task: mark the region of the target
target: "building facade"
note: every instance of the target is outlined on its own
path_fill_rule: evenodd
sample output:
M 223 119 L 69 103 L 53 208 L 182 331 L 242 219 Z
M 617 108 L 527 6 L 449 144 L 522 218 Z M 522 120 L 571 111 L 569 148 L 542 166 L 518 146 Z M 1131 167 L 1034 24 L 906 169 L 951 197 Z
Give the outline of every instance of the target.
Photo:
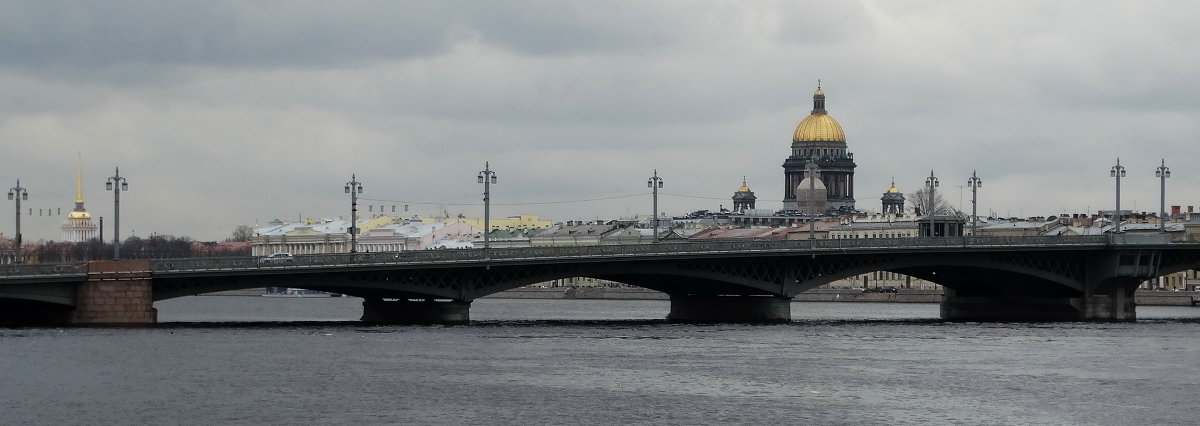
M 813 111 L 799 123 L 794 132 L 791 147 L 791 155 L 784 161 L 784 210 L 800 210 L 805 200 L 798 199 L 797 192 L 806 176 L 806 167 L 811 163 L 815 163 L 819 170 L 820 181 L 825 184 L 827 195 L 826 200 L 828 209 L 835 211 L 854 211 L 854 171 L 856 167 L 852 154 L 847 150 L 846 137 L 840 124 L 827 113 L 825 105 L 826 96 L 819 86 L 813 97 Z

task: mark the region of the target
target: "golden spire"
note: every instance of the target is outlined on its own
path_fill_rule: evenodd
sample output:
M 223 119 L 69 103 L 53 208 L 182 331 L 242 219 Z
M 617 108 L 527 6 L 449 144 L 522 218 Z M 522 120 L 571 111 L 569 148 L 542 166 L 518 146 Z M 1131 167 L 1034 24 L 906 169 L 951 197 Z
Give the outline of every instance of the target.
M 84 203 L 83 202 L 82 187 L 82 174 L 81 170 L 82 168 L 81 153 L 77 153 L 78 157 L 77 174 L 77 187 L 75 203 L 80 204 Z
M 68 219 L 90 219 L 90 214 L 85 211 L 82 190 L 82 168 L 81 153 L 79 156 L 79 163 L 77 167 L 77 178 L 76 182 L 77 186 L 75 205 L 74 210 L 68 214 Z
M 749 192 L 750 190 L 747 185 L 745 175 L 743 178 L 743 183 L 741 187 L 739 188 L 738 192 Z

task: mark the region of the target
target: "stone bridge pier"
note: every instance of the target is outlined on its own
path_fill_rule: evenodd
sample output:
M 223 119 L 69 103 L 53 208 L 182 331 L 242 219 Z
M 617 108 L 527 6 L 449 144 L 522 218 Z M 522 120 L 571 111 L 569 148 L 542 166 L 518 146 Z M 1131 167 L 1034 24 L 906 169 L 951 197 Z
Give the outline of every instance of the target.
M 76 281 L 66 281 L 44 284 L 7 285 L 0 296 L 0 324 L 25 325 L 91 325 L 122 326 L 154 324 L 157 320 L 157 313 L 153 306 L 153 285 L 148 261 L 95 261 L 86 265 L 86 276 Z
M 75 308 L 68 317 L 68 323 L 83 325 L 130 325 L 153 324 L 157 322 L 157 312 L 153 305 L 153 289 L 149 261 L 145 260 L 134 260 L 130 261 L 101 261 L 91 262 L 88 266 L 88 279 L 77 286 Z

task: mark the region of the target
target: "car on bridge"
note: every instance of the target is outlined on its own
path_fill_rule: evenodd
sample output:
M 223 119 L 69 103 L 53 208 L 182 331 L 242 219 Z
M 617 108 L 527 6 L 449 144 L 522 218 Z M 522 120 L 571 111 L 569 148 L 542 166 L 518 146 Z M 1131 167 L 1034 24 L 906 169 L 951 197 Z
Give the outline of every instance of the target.
M 259 263 L 265 264 L 280 263 L 291 263 L 295 261 L 294 256 L 290 253 L 274 253 L 267 256 L 263 257 L 259 259 Z

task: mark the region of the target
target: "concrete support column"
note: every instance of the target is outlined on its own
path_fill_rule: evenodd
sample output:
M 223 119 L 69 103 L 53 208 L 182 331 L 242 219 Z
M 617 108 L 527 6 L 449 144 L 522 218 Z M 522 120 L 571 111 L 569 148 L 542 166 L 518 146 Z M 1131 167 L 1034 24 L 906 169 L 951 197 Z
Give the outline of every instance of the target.
M 157 320 L 157 313 L 153 306 L 153 290 L 149 261 L 145 260 L 133 260 L 129 261 L 101 261 L 93 262 L 88 265 L 88 280 L 79 284 L 76 290 L 75 310 L 69 314 L 68 322 L 72 324 L 85 325 L 125 325 L 154 324 Z
M 1085 319 L 1091 320 L 1136 321 L 1136 307 L 1134 295 L 1137 287 L 1133 285 L 1126 288 L 1116 287 L 1103 291 L 1094 290 L 1088 295 L 1084 311 Z
M 667 319 L 672 321 L 689 322 L 767 323 L 787 322 L 791 320 L 790 313 L 791 299 L 771 296 L 698 296 L 670 295 L 671 307 Z
M 959 295 L 959 291 L 946 287 L 944 291 L 941 307 L 941 319 L 954 321 L 1136 321 L 1134 301 L 1132 291 L 1116 288 L 1111 291 L 1093 292 L 1087 296 L 1075 297 L 1057 297 L 1032 294 L 1024 295 L 1001 294 L 985 295 L 974 294 L 967 296 Z
M 438 301 L 431 299 L 412 301 L 406 299 L 396 300 L 377 299 L 364 299 L 361 321 L 368 322 L 374 322 L 408 324 L 468 324 L 470 320 L 469 309 L 472 302 L 458 301 Z

